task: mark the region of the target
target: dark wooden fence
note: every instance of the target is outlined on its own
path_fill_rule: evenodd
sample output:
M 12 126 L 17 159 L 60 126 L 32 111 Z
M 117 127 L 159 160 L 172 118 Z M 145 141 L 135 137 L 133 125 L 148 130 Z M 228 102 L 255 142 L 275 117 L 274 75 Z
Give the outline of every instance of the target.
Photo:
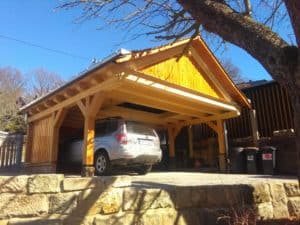
M 258 127 L 259 137 L 272 137 L 274 131 L 281 130 L 292 129 L 294 128 L 293 117 L 293 111 L 292 107 L 291 100 L 286 90 L 282 87 L 275 81 L 271 81 L 264 84 L 252 87 L 241 89 L 244 93 L 251 101 L 251 103 L 256 112 L 257 123 Z M 226 124 L 228 133 L 228 139 L 234 139 L 248 137 L 252 135 L 250 113 L 250 111 L 246 109 L 242 109 L 240 117 L 235 118 L 226 120 Z M 214 133 L 207 125 L 203 124 L 194 127 L 194 131 L 196 135 L 202 138 L 206 138 L 211 137 L 216 135 Z
M 10 134 L 2 132 L 0 134 L 0 171 L 11 171 L 20 169 L 21 165 L 22 155 L 23 143 L 24 137 L 23 139 L 23 134 Z

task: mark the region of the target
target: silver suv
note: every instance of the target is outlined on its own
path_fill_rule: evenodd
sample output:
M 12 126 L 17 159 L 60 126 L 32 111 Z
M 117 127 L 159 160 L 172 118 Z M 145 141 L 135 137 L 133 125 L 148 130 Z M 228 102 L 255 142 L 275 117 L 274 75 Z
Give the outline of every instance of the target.
M 107 173 L 111 167 L 123 166 L 128 167 L 132 167 L 140 174 L 145 174 L 152 170 L 152 165 L 160 162 L 162 157 L 159 138 L 155 130 L 143 124 L 122 119 L 112 118 L 114 119 L 108 119 L 97 121 L 95 128 L 95 152 L 94 161 L 95 171 L 97 175 L 101 175 Z M 78 163 L 82 163 L 82 155 L 83 141 L 81 137 L 80 139 L 73 139 L 68 145 L 65 157 L 69 162 Z

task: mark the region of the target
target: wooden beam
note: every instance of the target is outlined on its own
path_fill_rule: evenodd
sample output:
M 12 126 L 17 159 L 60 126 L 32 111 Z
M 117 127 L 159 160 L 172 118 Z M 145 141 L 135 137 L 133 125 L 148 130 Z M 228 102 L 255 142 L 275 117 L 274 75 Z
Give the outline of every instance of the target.
M 119 116 L 123 118 L 135 121 L 143 122 L 153 124 L 166 124 L 166 121 L 159 118 L 159 116 L 152 113 L 135 110 L 122 107 L 118 106 L 113 106 L 108 108 L 107 108 L 100 111 L 99 112 L 96 117 L 99 118 L 113 117 L 117 117 Z
M 160 84 L 178 90 L 182 92 L 186 92 L 205 99 L 212 101 L 216 101 L 216 103 L 222 103 L 226 105 L 233 106 L 238 108 L 238 106 L 233 102 L 228 100 L 220 99 L 217 98 L 188 88 L 160 79 L 144 73 L 136 71 L 127 67 L 122 67 L 122 69 L 128 76 L 129 79 L 131 74 L 137 77 L 135 81 L 138 81 L 140 77 L 141 78 L 154 83 L 152 84 Z M 214 107 L 213 105 L 210 107 Z M 147 85 L 150 86 L 152 85 Z
M 218 128 L 215 122 L 213 121 L 208 121 L 204 123 L 206 124 L 213 130 L 217 133 L 218 132 Z
M 200 118 L 201 119 L 194 119 L 187 121 L 183 122 L 182 124 L 183 126 L 194 125 L 204 123 L 211 121 L 220 120 L 220 119 L 222 120 L 231 118 L 239 116 L 240 114 L 236 112 L 226 112 L 221 114 L 209 116 Z
M 175 139 L 174 132 L 172 127 L 168 127 L 167 132 L 168 130 L 168 139 L 169 153 L 169 157 L 171 158 L 175 158 Z
M 217 131 L 218 137 L 219 155 L 219 167 L 221 172 L 225 172 L 227 168 L 227 150 L 226 141 L 225 137 L 226 138 L 224 125 L 224 121 L 222 120 L 217 120 L 217 125 L 218 133 Z
M 97 86 L 92 87 L 69 98 L 68 98 L 62 102 L 59 103 L 50 108 L 32 116 L 28 119 L 29 122 L 40 119 L 63 107 L 67 108 L 75 104 L 79 100 L 80 100 L 85 97 L 96 93 L 100 91 L 109 90 L 115 89 L 116 88 L 122 85 L 122 80 L 118 77 L 113 77 L 103 82 Z
M 251 125 L 251 130 L 253 142 L 253 145 L 256 147 L 258 147 L 259 134 L 258 127 L 257 119 L 256 114 L 256 110 L 250 110 L 249 113 Z
M 52 113 L 52 125 L 51 132 L 52 132 L 50 144 L 51 156 L 51 162 L 56 165 L 58 152 L 59 138 L 59 133 L 60 127 L 64 119 L 67 112 L 67 109 L 62 108 L 62 109 Z
M 84 118 L 85 116 L 86 118 L 87 113 L 87 109 L 85 104 L 84 104 L 82 100 L 78 100 L 76 103 L 80 110 Z
M 194 155 L 193 152 L 194 154 L 193 141 L 193 131 L 192 126 L 188 126 L 188 140 L 189 154 L 189 158 L 192 159 Z
M 89 113 L 90 113 L 92 117 L 96 117 L 97 114 L 99 110 L 103 103 L 106 96 L 106 93 L 104 92 L 99 92 L 95 94 L 92 99 L 90 103 Z
M 125 96 L 127 101 L 132 103 L 146 106 L 159 109 L 176 113 L 199 118 L 203 117 L 203 113 L 197 112 L 199 111 L 185 109 L 184 106 L 173 101 L 171 102 L 165 100 L 161 98 L 156 98 L 145 93 L 136 93 L 128 92 L 125 90 L 118 89 L 110 94 L 110 96 L 115 98 L 118 99 L 124 99 L 124 95 Z

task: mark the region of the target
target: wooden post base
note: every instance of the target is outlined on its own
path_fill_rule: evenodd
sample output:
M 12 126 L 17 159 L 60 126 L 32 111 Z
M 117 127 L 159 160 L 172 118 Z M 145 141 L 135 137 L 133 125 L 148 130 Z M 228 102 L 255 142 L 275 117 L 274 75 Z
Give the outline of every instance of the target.
M 168 168 L 168 170 L 175 170 L 176 168 L 176 158 L 174 157 L 169 157 Z
M 95 175 L 95 168 L 92 166 L 88 166 L 84 165 L 82 168 L 81 175 L 83 177 L 91 177 Z
M 225 154 L 219 154 L 219 168 L 220 172 L 224 173 L 227 172 L 227 159 Z

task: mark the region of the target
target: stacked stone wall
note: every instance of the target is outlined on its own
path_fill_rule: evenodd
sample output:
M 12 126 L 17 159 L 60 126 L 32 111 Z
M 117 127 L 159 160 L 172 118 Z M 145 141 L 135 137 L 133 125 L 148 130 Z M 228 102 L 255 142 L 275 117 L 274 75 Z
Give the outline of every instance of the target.
M 297 181 L 285 182 L 269 181 L 263 183 L 259 182 L 251 184 L 185 186 L 137 184 L 132 183 L 129 176 L 83 178 L 77 177 L 66 177 L 57 174 L 45 175 L 19 176 L 8 176 L 0 177 L 0 225 L 47 225 L 61 225 L 65 224 L 76 225 L 98 225 L 102 224 L 109 225 L 133 224 L 144 225 L 166 225 L 170 224 L 187 225 L 195 224 L 206 225 L 221 224 L 223 219 L 225 224 L 228 217 L 233 211 L 241 216 L 251 215 L 260 221 L 273 221 L 285 219 L 300 220 L 300 190 Z

